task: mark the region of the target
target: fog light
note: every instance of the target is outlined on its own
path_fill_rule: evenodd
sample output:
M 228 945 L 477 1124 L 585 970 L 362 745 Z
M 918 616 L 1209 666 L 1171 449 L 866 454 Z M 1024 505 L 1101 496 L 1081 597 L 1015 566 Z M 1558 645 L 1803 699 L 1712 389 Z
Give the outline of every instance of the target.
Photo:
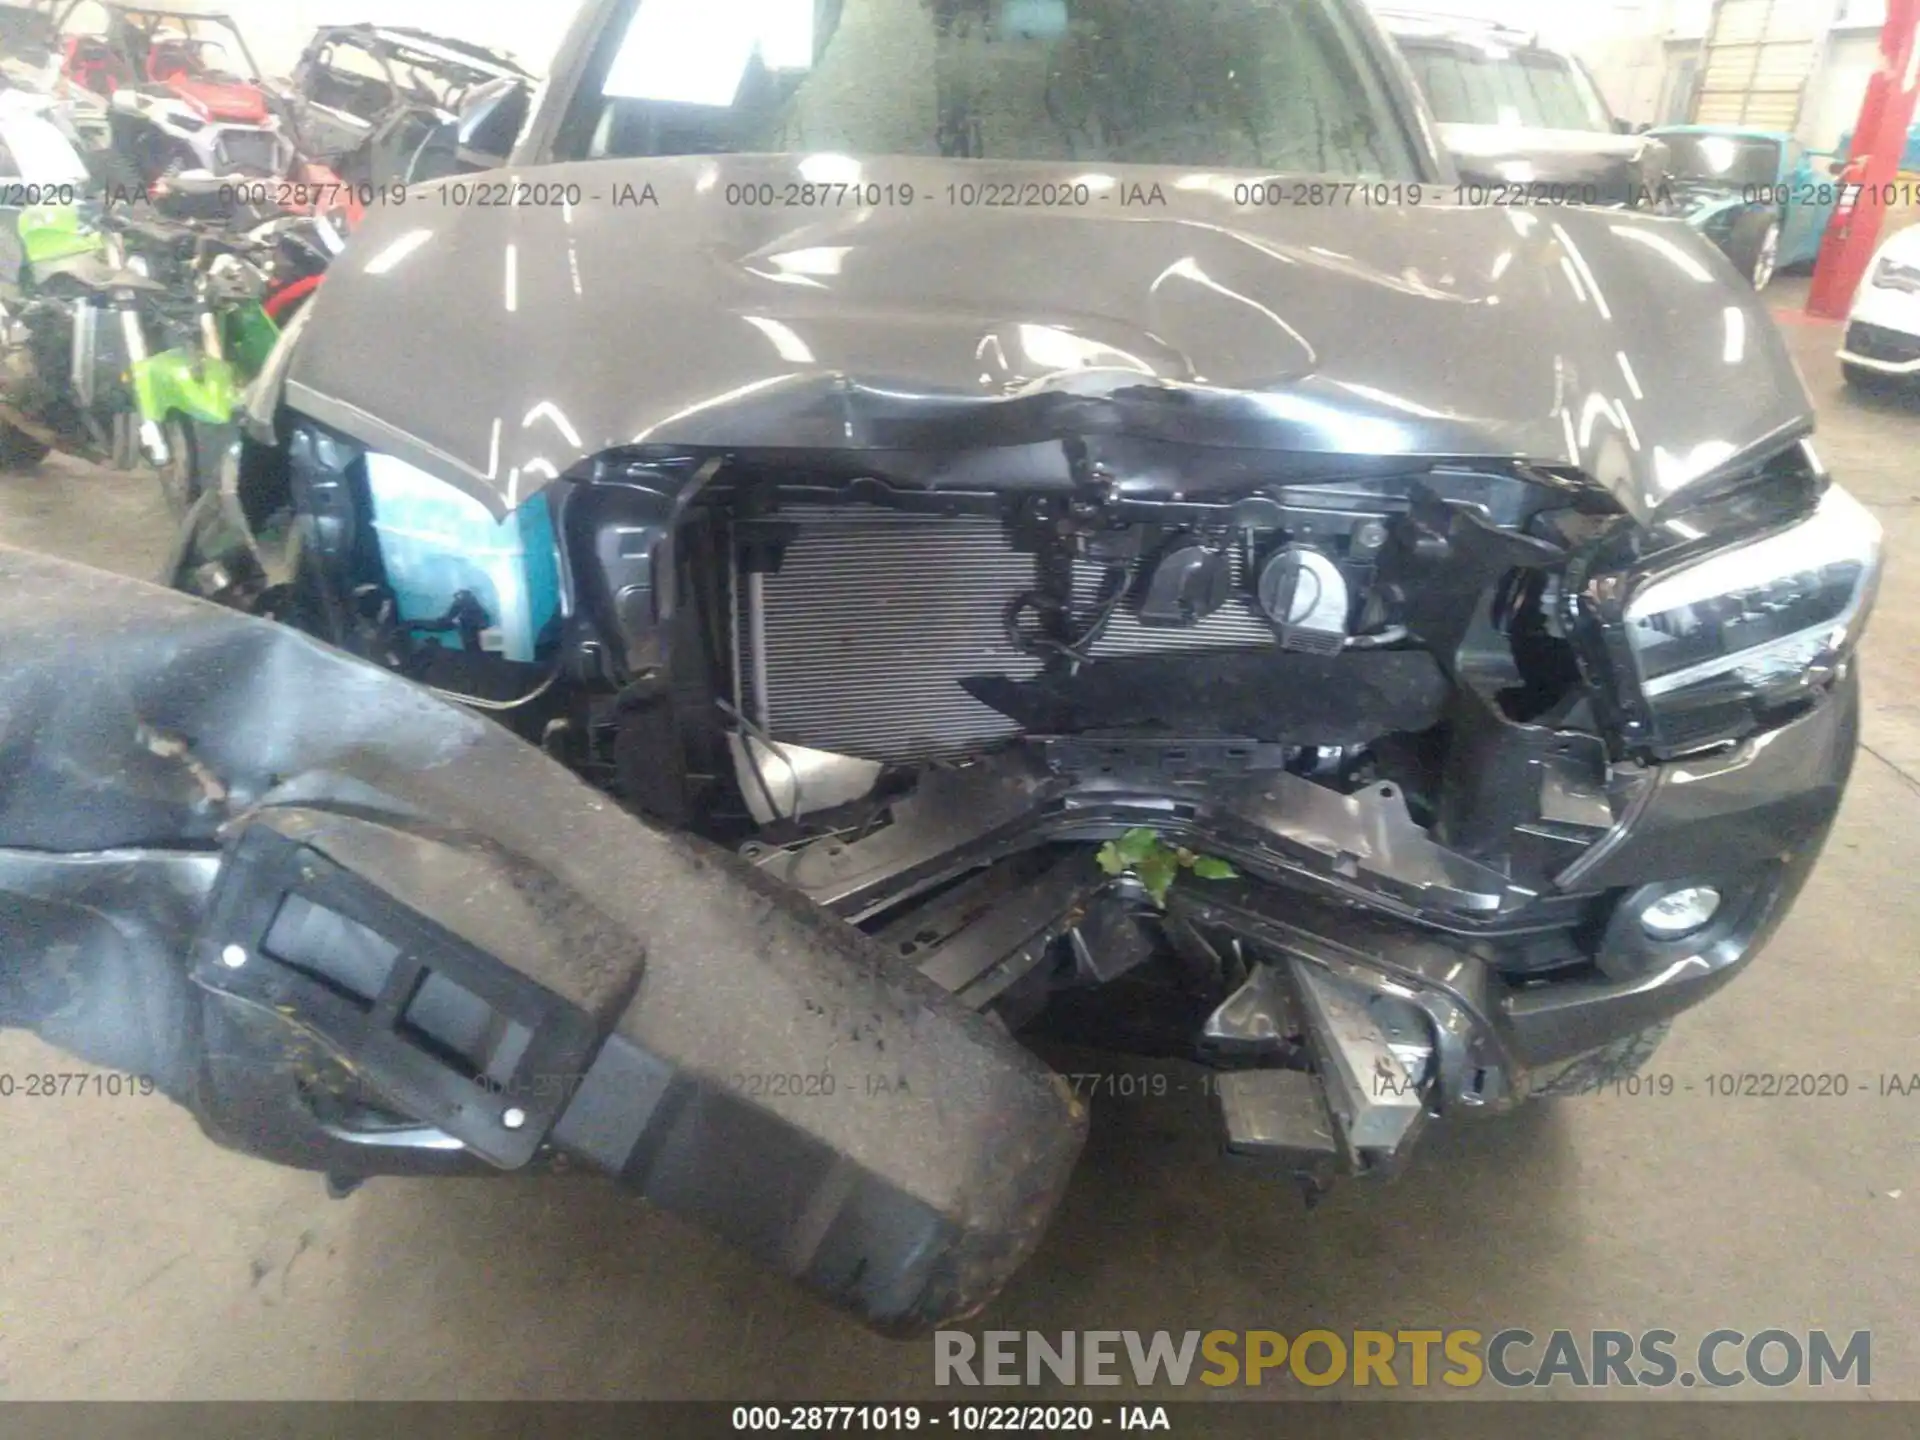
M 1698 930 L 1710 922 L 1716 913 L 1722 898 L 1719 890 L 1710 886 L 1689 886 L 1670 891 L 1644 908 L 1640 914 L 1640 922 L 1649 935 L 1659 940 L 1674 940 Z

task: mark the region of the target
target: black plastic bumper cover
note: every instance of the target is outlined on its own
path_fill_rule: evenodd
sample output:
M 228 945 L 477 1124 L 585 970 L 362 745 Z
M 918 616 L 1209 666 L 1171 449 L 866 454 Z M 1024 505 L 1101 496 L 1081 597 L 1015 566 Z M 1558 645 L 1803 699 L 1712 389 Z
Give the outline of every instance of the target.
M 1861 696 L 1856 665 L 1821 703 L 1798 718 L 1722 753 L 1658 766 L 1618 825 L 1557 878 L 1562 891 L 1615 895 L 1615 920 L 1600 938 L 1599 964 L 1589 973 L 1521 983 L 1501 977 L 1497 936 L 1471 943 L 1350 907 L 1245 884 L 1175 892 L 1174 904 L 1184 920 L 1240 934 L 1254 943 L 1349 974 L 1378 976 L 1407 987 L 1427 1011 L 1442 1042 L 1443 1102 L 1474 1104 L 1524 1093 L 1529 1072 L 1579 1057 L 1682 1013 L 1732 980 L 1764 947 L 1804 886 L 1825 844 L 1857 752 Z M 1639 928 L 1638 911 L 1659 889 L 1711 883 L 1725 896 L 1713 923 L 1681 939 L 1657 942 Z M 1490 1075 L 1504 1082 L 1489 1093 L 1477 1084 Z
M 388 1147 L 321 1122 L 310 1092 L 315 1068 L 351 1071 L 388 1106 L 411 1092 L 383 1079 L 381 1057 L 430 969 L 458 979 L 462 993 L 553 1036 L 480 1086 L 440 1049 L 446 1104 L 506 1106 L 523 1094 L 555 1100 L 518 1105 L 517 1141 L 489 1151 L 495 1166 L 569 1152 L 726 1236 L 879 1328 L 900 1333 L 954 1320 L 982 1307 L 1038 1242 L 1080 1150 L 1086 1117 L 1069 1090 L 995 1025 L 735 858 L 648 827 L 506 732 L 395 677 L 274 625 L 86 568 L 0 547 L 0 884 L 68 922 L 0 926 L 0 1001 L 31 992 L 54 939 L 81 936 L 83 951 L 137 953 L 142 985 L 170 992 L 138 1013 L 165 1018 L 172 1032 L 139 1041 L 170 1056 L 170 1085 L 220 1142 L 286 1163 L 339 1173 L 443 1173 L 484 1168 L 469 1149 Z M 282 902 L 300 865 L 235 881 L 237 857 L 262 830 L 339 870 L 309 895 L 353 911 L 356 886 L 390 899 L 413 980 L 329 1012 L 317 996 L 339 979 L 287 972 L 254 994 L 239 979 L 271 920 L 214 901 L 238 884 Z M 18 1001 L 0 1013 L 110 1063 L 123 1043 L 44 1031 L 45 1008 Z M 181 856 L 201 857 L 191 885 L 179 882 Z M 381 911 L 356 914 L 380 931 Z

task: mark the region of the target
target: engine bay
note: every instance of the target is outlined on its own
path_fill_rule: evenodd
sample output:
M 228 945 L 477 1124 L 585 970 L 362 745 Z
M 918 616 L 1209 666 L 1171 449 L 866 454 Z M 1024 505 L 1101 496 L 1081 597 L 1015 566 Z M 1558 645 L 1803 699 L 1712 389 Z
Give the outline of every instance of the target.
M 1507 719 L 1580 719 L 1579 667 L 1549 613 L 1562 544 L 1527 532 L 1563 533 L 1603 523 L 1608 507 L 1539 479 L 1466 470 L 1251 486 L 1224 497 L 1139 496 L 1095 466 L 1070 488 L 927 491 L 878 479 L 729 469 L 714 476 L 682 516 L 670 549 L 678 568 L 673 618 L 640 635 L 632 574 L 607 580 L 628 652 L 672 653 L 671 679 L 654 669 L 654 689 L 686 747 L 689 785 L 717 773 L 757 827 L 801 822 L 917 772 L 1020 750 L 1060 777 L 1186 787 L 1276 770 L 1346 795 L 1391 779 L 1428 824 L 1435 818 L 1436 742 L 1464 682 Z M 602 489 L 597 555 L 635 548 Z M 719 818 L 728 800 L 712 788 L 677 811 Z M 657 773 L 623 779 L 672 814 Z
M 410 502 L 442 495 L 473 510 L 443 526 L 449 565 L 419 565 L 431 518 L 409 511 L 404 576 L 368 476 L 402 466 L 314 424 L 298 424 L 283 450 L 246 449 L 232 489 L 255 533 L 277 506 L 296 517 L 296 575 L 248 601 L 491 714 L 650 820 L 748 854 L 784 855 L 850 844 L 887 849 L 905 811 L 946 808 L 948 819 L 904 846 L 922 856 L 882 888 L 893 905 L 987 865 L 965 842 L 1010 796 L 1018 849 L 1107 843 L 1143 827 L 1268 883 L 1303 885 L 1452 934 L 1560 934 L 1560 942 L 1506 945 L 1502 962 L 1529 972 L 1581 963 L 1594 899 L 1559 879 L 1618 820 L 1668 736 L 1702 754 L 1772 719 L 1754 697 L 1713 685 L 1675 695 L 1671 719 L 1637 697 L 1608 570 L 1687 562 L 1711 531 L 1753 532 L 1805 514 L 1825 480 L 1801 446 L 1786 450 L 1689 512 L 1697 521 L 1651 531 L 1585 476 L 1519 464 L 1225 450 L 1111 436 L 949 452 L 610 451 L 497 524 L 474 502 L 414 471 Z M 546 600 L 512 592 L 538 553 L 559 555 Z M 1112 811 L 1104 825 L 1056 823 L 1090 796 Z M 1701 621 L 1678 611 L 1658 623 L 1701 636 Z M 924 797 L 953 784 L 978 793 L 935 803 Z
M 1427 1109 L 1508 1104 L 1529 1092 L 1533 1068 L 1638 1025 L 1641 981 L 1706 943 L 1737 957 L 1768 922 L 1784 859 L 1714 875 L 1712 923 L 1669 941 L 1638 921 L 1682 856 L 1611 844 L 1686 755 L 1689 787 L 1742 814 L 1741 737 L 1764 726 L 1816 752 L 1851 712 L 1819 704 L 1846 671 L 1741 669 L 1770 646 L 1802 649 L 1820 616 L 1858 613 L 1864 572 L 1849 561 L 1700 606 L 1686 579 L 1738 534 L 1829 543 L 1856 523 L 1804 445 L 1778 452 L 1663 526 L 1649 526 L 1583 475 L 1517 464 L 1231 451 L 1108 438 L 947 452 L 612 451 L 501 517 L 455 487 L 315 424 L 294 423 L 283 447 L 242 446 L 220 516 L 256 536 L 285 521 L 292 564 L 280 584 L 213 532 L 195 541 L 185 587 L 289 622 L 489 715 L 655 826 L 731 851 L 782 896 L 796 896 L 1026 1040 L 1199 1060 L 1238 1080 L 1219 1091 L 1230 1146 L 1311 1172 L 1389 1167 Z M 1309 1123 L 1323 1096 L 1339 1118 L 1337 1144 Z M 1635 618 L 1642 588 L 1661 608 Z
M 1132 795 L 1132 823 L 1176 830 L 1199 800 L 1285 784 L 1293 810 L 1334 807 L 1346 829 L 1403 832 L 1447 857 L 1461 905 L 1425 902 L 1426 880 L 1406 888 L 1415 916 L 1506 914 L 1612 821 L 1609 767 L 1616 758 L 1567 624 L 1564 582 L 1570 558 L 1623 521 L 1610 496 L 1576 480 L 1515 465 L 1211 453 L 1184 470 L 1162 448 L 1141 455 L 1114 441 L 854 464 L 801 455 L 608 456 L 546 497 L 570 595 L 541 633 L 539 664 L 501 656 L 493 595 L 478 584 L 406 613 L 384 571 L 361 452 L 315 428 L 295 433 L 288 468 L 306 570 L 277 603 L 332 608 L 348 647 L 485 709 L 651 819 L 762 855 L 883 835 L 903 802 L 960 774 L 1016 773 L 1030 811 L 1040 790 Z M 1369 902 L 1419 847 L 1323 835 L 1310 869 Z M 987 781 L 972 815 L 995 810 Z

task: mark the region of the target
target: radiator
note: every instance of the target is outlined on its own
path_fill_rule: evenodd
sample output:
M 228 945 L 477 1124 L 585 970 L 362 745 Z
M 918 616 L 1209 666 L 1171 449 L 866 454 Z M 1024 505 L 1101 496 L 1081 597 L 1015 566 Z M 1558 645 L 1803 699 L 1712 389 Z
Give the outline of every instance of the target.
M 781 513 L 798 527 L 779 571 L 736 586 L 744 614 L 737 628 L 742 709 L 757 714 L 776 740 L 873 760 L 904 763 L 967 755 L 1019 734 L 1013 721 L 969 697 L 958 682 L 969 674 L 996 673 L 1023 680 L 1039 673 L 1043 662 L 1010 646 L 1003 632 L 1002 613 L 1013 596 L 1035 585 L 1035 557 L 1016 553 L 996 518 L 908 515 L 875 507 L 795 508 Z M 1274 645 L 1273 631 L 1251 602 L 1237 598 L 1197 627 L 1181 629 L 1148 628 L 1125 605 L 1091 652 L 1095 657 Z M 1099 566 L 1076 567 L 1076 613 L 1089 614 L 1103 583 Z

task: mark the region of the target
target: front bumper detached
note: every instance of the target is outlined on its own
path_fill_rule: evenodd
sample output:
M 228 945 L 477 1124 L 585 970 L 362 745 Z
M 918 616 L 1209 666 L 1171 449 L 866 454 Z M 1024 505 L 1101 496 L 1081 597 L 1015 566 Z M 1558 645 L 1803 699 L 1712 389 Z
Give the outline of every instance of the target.
M 991 1021 L 732 856 L 648 827 L 502 728 L 291 630 L 123 578 L 0 547 L 0 1025 L 21 1026 L 92 1062 L 149 1076 L 220 1144 L 349 1183 L 368 1176 L 592 1169 L 718 1233 L 878 1329 L 897 1334 L 961 1319 L 986 1303 L 1035 1247 L 1064 1190 L 1085 1133 L 1086 1112 L 1063 1082 Z
M 150 1075 L 223 1145 L 332 1176 L 478 1174 L 584 1165 L 706 1225 L 878 1328 L 896 1333 L 952 1322 L 980 1309 L 1038 1244 L 1082 1145 L 1087 1115 L 1066 1084 L 983 1013 L 1071 939 L 1097 979 L 1132 961 L 1124 923 L 1103 936 L 1087 896 L 1116 883 L 1090 864 L 1094 843 L 1146 823 L 1230 857 L 1244 880 L 1175 886 L 1163 925 L 1178 945 L 1250 961 L 1203 1037 L 1226 1061 L 1303 1031 L 1302 1065 L 1225 1064 L 1220 1093 L 1242 1150 L 1315 1153 L 1357 1169 L 1387 1168 L 1431 1115 L 1501 1107 L 1552 1067 L 1684 1010 L 1748 964 L 1806 878 L 1837 806 L 1855 748 L 1859 698 L 1853 674 L 1802 717 L 1711 757 L 1637 769 L 1600 797 L 1558 763 L 1559 736 L 1517 735 L 1541 802 L 1522 826 L 1555 861 L 1550 884 L 1470 853 L 1471 831 L 1418 827 L 1394 785 L 1344 797 L 1288 774 L 1192 792 L 1140 777 L 1140 757 L 1011 754 L 932 773 L 874 834 L 742 859 L 645 825 L 500 728 L 286 628 L 85 568 L 0 548 L 0 1024 L 23 1025 L 87 1060 Z M 1630 924 L 1655 887 L 1713 885 L 1725 898 L 1712 923 L 1684 941 L 1656 942 Z M 1532 935 L 1604 910 L 1596 952 L 1573 971 L 1526 969 Z

